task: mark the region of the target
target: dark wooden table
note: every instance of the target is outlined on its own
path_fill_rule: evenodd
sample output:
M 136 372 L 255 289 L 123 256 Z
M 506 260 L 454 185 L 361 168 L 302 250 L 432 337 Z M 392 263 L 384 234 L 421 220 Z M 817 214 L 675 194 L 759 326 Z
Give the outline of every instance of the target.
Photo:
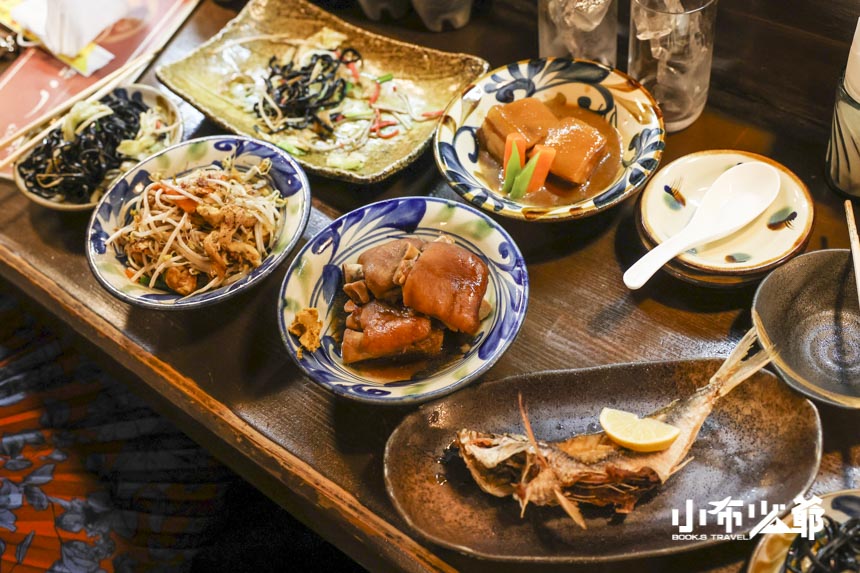
M 423 542 L 407 529 L 387 498 L 383 486 L 382 453 L 386 439 L 408 409 L 385 409 L 336 399 L 301 374 L 283 349 L 276 324 L 276 298 L 287 263 L 252 291 L 208 310 L 165 313 L 130 307 L 107 294 L 92 277 L 84 257 L 84 231 L 89 215 L 52 212 L 31 203 L 4 181 L 0 185 L 0 275 L 132 375 L 128 379 L 168 417 L 258 487 L 371 571 L 516 571 L 516 566 L 482 562 Z M 754 287 L 725 291 L 693 287 L 661 273 L 639 292 L 628 292 L 621 280 L 622 272 L 643 252 L 633 223 L 634 200 L 603 214 L 578 222 L 551 224 L 502 223 L 512 234 L 527 257 L 531 288 L 528 316 L 516 342 L 487 375 L 488 379 L 545 369 L 577 368 L 613 363 L 726 355 L 751 324 L 749 310 Z M 685 131 L 668 137 L 664 163 L 689 152 L 712 148 L 744 149 L 768 155 L 794 170 L 809 187 L 816 201 L 816 220 L 809 249 L 848 246 L 840 200 L 823 182 L 823 162 L 827 133 L 813 112 L 804 121 L 780 123 L 779 114 L 729 113 L 708 106 L 702 118 Z M 403 22 L 369 23 L 354 5 L 329 3 L 340 16 L 367 28 L 416 43 L 479 54 L 494 66 L 537 54 L 536 19 L 533 1 L 482 2 L 466 29 L 438 34 L 425 31 L 413 15 Z M 454 197 L 438 174 L 430 152 L 403 172 L 383 183 L 367 188 L 311 177 L 315 208 L 303 240 L 307 240 L 333 217 L 364 204 L 387 197 L 420 194 Z M 815 493 L 860 486 L 860 439 L 857 413 L 821 407 L 825 441 L 821 471 L 813 487 Z M 740 571 L 753 545 L 741 542 L 669 558 L 636 562 L 636 571 Z M 205 0 L 159 58 L 160 62 L 174 61 L 220 29 L 236 11 Z M 720 85 L 720 64 L 730 56 L 717 52 L 711 102 L 761 103 L 730 85 Z M 217 132 L 217 128 L 187 104 L 181 106 L 188 138 Z M 630 571 L 629 563 L 603 567 L 544 567 L 540 570 Z M 730 3 L 722 22 L 742 21 Z M 836 43 L 823 52 L 838 53 Z M 146 81 L 156 83 L 151 70 Z

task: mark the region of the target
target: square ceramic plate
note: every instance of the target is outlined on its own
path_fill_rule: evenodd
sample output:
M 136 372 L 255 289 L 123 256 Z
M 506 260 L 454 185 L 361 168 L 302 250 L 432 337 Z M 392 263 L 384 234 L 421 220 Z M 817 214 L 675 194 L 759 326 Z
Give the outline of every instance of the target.
M 227 81 L 239 70 L 255 76 L 262 73 L 272 55 L 282 55 L 291 48 L 282 41 L 286 38 L 305 39 L 326 26 L 348 36 L 347 44 L 362 53 L 367 71 L 383 74 L 392 73 L 399 88 L 406 90 L 416 110 L 431 111 L 441 110 L 470 83 L 488 69 L 488 63 L 475 56 L 442 52 L 409 44 L 373 34 L 347 23 L 303 0 L 280 2 L 272 0 L 251 0 L 238 16 L 214 37 L 184 58 L 157 69 L 157 76 L 166 85 L 213 120 L 232 132 L 254 137 L 257 118 L 254 113 L 243 109 L 225 95 Z M 368 158 L 362 169 L 354 171 L 328 167 L 326 153 L 311 153 L 296 158 L 305 169 L 325 176 L 358 183 L 372 183 L 388 177 L 416 159 L 429 143 L 438 122 L 428 121 L 415 124 L 409 131 L 389 139 L 372 139 L 363 148 Z M 237 40 L 276 34 L 278 39 Z

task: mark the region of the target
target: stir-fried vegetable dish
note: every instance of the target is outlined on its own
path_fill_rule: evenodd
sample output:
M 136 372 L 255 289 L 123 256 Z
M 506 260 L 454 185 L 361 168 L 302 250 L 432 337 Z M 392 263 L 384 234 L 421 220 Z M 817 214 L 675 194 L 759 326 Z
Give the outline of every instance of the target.
M 107 244 L 115 243 L 128 259 L 126 273 L 130 280 L 150 287 L 173 291 L 184 296 L 194 295 L 233 283 L 261 264 L 276 241 L 284 201 L 266 176 L 272 164 L 268 159 L 245 171 L 236 170 L 229 158 L 223 162 L 224 167 L 209 166 L 176 178 L 158 178 L 144 188 L 138 196 L 126 203 L 118 220 L 129 222 L 109 237 Z
M 371 139 L 391 139 L 407 131 L 417 122 L 430 121 L 439 117 L 441 111 L 421 112 L 414 109 L 409 98 L 392 73 L 372 74 L 358 49 L 344 46 L 347 37 L 326 27 L 304 40 L 284 40 L 291 48 L 284 58 L 273 56 L 263 74 L 238 73 L 232 78 L 229 90 L 232 96 L 240 99 L 244 107 L 259 117 L 258 134 L 295 155 L 319 152 L 328 153 L 327 166 L 349 170 L 361 169 L 368 158 L 361 148 Z
M 97 201 L 113 179 L 137 161 L 164 148 L 168 143 L 170 134 L 177 126 L 169 124 L 162 110 L 151 108 L 142 102 L 110 94 L 98 102 L 77 102 L 65 117 L 61 126 L 50 132 L 28 157 L 17 165 L 18 172 L 29 190 L 45 198 L 61 202 L 84 204 Z

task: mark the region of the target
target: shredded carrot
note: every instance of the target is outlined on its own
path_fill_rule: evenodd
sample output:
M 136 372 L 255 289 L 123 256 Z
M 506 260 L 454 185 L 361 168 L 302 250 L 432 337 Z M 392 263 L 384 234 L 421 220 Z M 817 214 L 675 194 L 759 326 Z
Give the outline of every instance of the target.
M 536 159 L 536 164 L 527 188 L 526 193 L 531 193 L 540 189 L 544 185 L 556 155 L 556 149 L 552 147 L 541 145 L 534 145 L 532 157 Z
M 432 118 L 439 117 L 443 115 L 444 114 L 444 110 L 439 110 L 435 111 L 429 112 L 424 112 L 421 114 L 423 117 Z
M 381 87 L 380 83 L 375 81 L 373 84 L 373 92 L 369 99 L 369 103 L 372 104 L 376 103 L 380 95 L 381 91 Z
M 173 203 L 180 207 L 184 211 L 188 213 L 195 213 L 197 204 L 194 200 L 187 198 L 183 198 L 181 199 L 173 199 Z
M 388 139 L 393 137 L 399 134 L 401 130 L 397 129 L 396 129 L 383 133 L 380 129 L 377 133 L 378 137 L 382 138 L 383 139 Z
M 135 273 L 131 268 L 126 267 L 124 270 L 126 275 L 129 279 L 132 279 L 134 277 Z
M 380 121 L 371 126 L 371 132 L 374 132 L 386 127 L 395 126 L 393 125 L 398 125 L 398 122 L 392 120 Z
M 360 76 L 359 71 L 355 62 L 350 62 L 346 65 L 352 74 L 355 84 L 358 84 L 360 81 Z
M 526 153 L 526 141 L 523 135 L 516 132 L 513 132 L 507 135 L 506 139 L 503 164 L 503 169 L 506 171 L 514 146 L 517 148 L 519 161 L 519 167 L 521 168 L 525 165 Z

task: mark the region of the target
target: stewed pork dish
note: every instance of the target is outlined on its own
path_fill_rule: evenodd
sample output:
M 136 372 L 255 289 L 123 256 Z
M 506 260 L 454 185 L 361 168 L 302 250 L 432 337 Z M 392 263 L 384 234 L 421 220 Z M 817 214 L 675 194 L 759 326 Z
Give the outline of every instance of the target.
M 343 265 L 345 303 L 341 351 L 343 361 L 375 380 L 385 382 L 407 380 L 424 371 L 439 367 L 459 357 L 468 349 L 471 338 L 480 331 L 482 321 L 492 310 L 485 298 L 489 282 L 488 266 L 478 255 L 442 236 L 432 241 L 415 238 L 397 239 L 368 249 L 359 256 L 357 262 Z

